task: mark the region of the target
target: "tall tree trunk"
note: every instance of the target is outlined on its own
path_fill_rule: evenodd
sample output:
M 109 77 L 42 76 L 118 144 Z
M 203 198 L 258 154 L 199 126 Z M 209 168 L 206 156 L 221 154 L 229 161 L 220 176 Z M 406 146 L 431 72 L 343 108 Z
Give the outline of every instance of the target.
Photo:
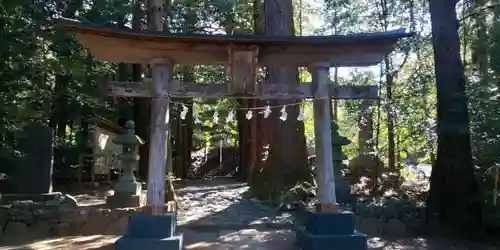
M 361 100 L 361 111 L 358 119 L 358 154 L 361 155 L 366 154 L 372 151 L 373 141 L 373 113 L 371 109 L 371 100 Z
M 236 175 L 237 179 L 242 181 L 251 182 L 256 165 L 258 164 L 257 149 L 262 147 L 258 147 L 259 139 L 261 135 L 257 136 L 257 127 L 260 120 L 258 116 L 254 114 L 253 118 L 249 120 L 246 117 L 247 109 L 252 109 L 256 107 L 257 100 L 238 99 L 238 106 L 245 108 L 244 110 L 237 110 L 236 115 L 238 130 L 239 160 L 239 167 Z M 260 2 L 259 0 L 253 0 L 253 22 L 254 34 L 258 34 L 260 30 L 259 18 Z M 232 34 L 235 27 L 234 18 L 231 14 L 225 22 L 225 29 L 227 34 Z
M 482 10 L 475 14 L 474 17 L 475 25 L 474 29 L 477 37 L 473 44 L 472 57 L 472 62 L 474 71 L 480 75 L 483 84 L 489 84 L 490 82 L 488 70 L 489 70 L 488 43 L 487 25 L 486 16 L 488 12 L 487 10 Z M 473 9 L 482 8 L 487 2 L 483 0 L 473 0 Z
M 126 122 L 130 118 L 128 112 L 129 105 L 128 98 L 118 98 L 115 104 L 116 112 L 115 122 L 120 126 L 124 126 Z M 116 79 L 119 81 L 126 81 L 130 80 L 131 72 L 131 65 L 123 63 L 118 63 Z M 125 14 L 120 14 L 122 15 L 118 15 L 117 22 L 117 28 L 125 28 Z
M 149 98 L 134 98 L 134 113 L 135 131 L 138 136 L 142 138 L 145 142 L 139 149 L 139 155 L 140 157 L 138 167 L 138 176 L 141 181 L 147 181 L 148 176 L 149 154 L 149 143 L 147 139 L 149 138 L 149 124 L 151 112 L 151 104 Z M 144 18 L 144 11 L 142 8 L 142 1 L 136 1 L 133 7 L 132 20 L 132 30 L 142 30 L 142 21 Z M 136 81 L 138 82 L 142 81 L 143 67 L 141 64 L 132 64 L 132 81 Z
M 387 123 L 387 128 L 388 132 L 387 136 L 388 142 L 388 169 L 391 171 L 396 171 L 396 161 L 395 137 L 394 118 L 392 90 L 394 83 L 394 76 L 392 72 L 392 66 L 391 61 L 387 56 L 384 60 L 386 69 L 385 78 L 386 76 L 386 101 Z
M 439 225 L 446 225 L 456 230 L 462 230 L 466 232 L 477 232 L 481 222 L 480 214 L 481 210 L 478 198 L 478 185 L 475 179 L 471 151 L 468 112 L 464 68 L 460 58 L 460 42 L 458 34 L 458 24 L 455 7 L 458 0 L 430 0 L 430 6 L 436 79 L 437 97 L 437 127 L 438 141 L 437 158 L 431 176 L 431 186 L 428 201 L 428 210 L 429 220 L 437 217 Z
M 269 119 L 272 119 L 273 132 L 272 139 L 269 151 L 269 159 L 272 167 L 281 169 L 282 179 L 284 187 L 292 186 L 301 181 L 310 180 L 307 158 L 307 154 L 304 131 L 304 122 L 295 120 L 298 114 L 298 105 L 290 105 L 286 109 L 288 117 L 284 122 L 277 118 L 280 116 L 280 108 L 274 109 Z M 264 1 L 264 13 L 265 23 L 264 34 L 268 36 L 291 36 L 295 35 L 294 29 L 293 12 L 293 6 L 292 1 L 284 0 Z M 299 84 L 297 67 L 270 67 L 267 69 L 268 75 L 268 83 L 276 84 L 280 83 L 285 84 Z M 276 106 L 297 103 L 298 100 L 290 100 L 282 101 L 274 100 L 271 105 Z
M 188 114 L 185 119 L 179 119 L 177 122 L 178 125 L 177 130 L 176 144 L 177 148 L 176 152 L 177 160 L 177 176 L 184 179 L 187 178 L 188 171 L 191 164 L 191 153 L 193 129 L 192 107 L 193 101 L 186 99 L 182 99 L 181 102 L 185 103 L 186 107 L 188 107 Z M 183 29 L 184 34 L 193 34 L 197 23 L 197 18 L 195 6 L 189 4 L 185 5 L 186 9 L 184 17 L 184 25 Z M 189 66 L 184 66 L 182 69 L 182 76 L 183 82 L 190 83 L 196 82 L 193 72 L 195 67 Z
M 52 128 L 54 132 L 54 137 L 56 142 L 54 149 L 54 172 L 57 173 L 56 177 L 62 177 L 66 175 L 66 172 L 64 166 L 64 142 L 66 138 L 66 127 L 69 123 L 69 119 L 68 114 L 70 113 L 68 109 L 68 101 L 67 97 L 64 93 L 66 90 L 71 79 L 70 75 L 64 74 L 56 74 L 55 78 L 54 97 L 52 101 L 51 116 L 49 124 Z
M 246 180 L 247 176 L 249 157 L 248 153 L 249 151 L 249 136 L 248 134 L 250 130 L 249 123 L 245 116 L 245 110 L 236 110 L 236 115 L 238 132 L 239 156 L 239 167 L 236 176 L 237 180 L 244 181 Z M 238 100 L 238 106 L 245 107 L 247 101 L 243 100 Z

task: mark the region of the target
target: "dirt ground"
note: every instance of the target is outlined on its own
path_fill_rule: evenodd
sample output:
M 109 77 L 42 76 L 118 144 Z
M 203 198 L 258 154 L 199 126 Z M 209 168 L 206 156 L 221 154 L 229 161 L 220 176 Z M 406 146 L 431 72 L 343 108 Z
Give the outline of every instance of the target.
M 270 228 L 249 225 L 245 228 L 234 228 L 238 225 L 236 220 L 246 216 L 254 220 L 259 220 L 266 216 L 266 212 L 252 210 L 247 204 L 243 204 L 241 194 L 246 187 L 240 183 L 213 182 L 198 181 L 197 183 L 184 184 L 177 187 L 178 195 L 181 200 L 179 214 L 180 231 L 184 234 L 184 250 L 224 250 L 237 249 L 260 250 L 298 250 L 294 245 L 294 233 L 288 228 Z M 0 250 L 50 250 L 54 249 L 75 250 L 114 250 L 113 243 L 120 236 L 112 235 L 92 235 L 90 236 L 77 236 L 45 239 L 41 239 L 34 242 L 17 242 L 11 241 L 7 242 L 0 239 Z M 376 250 L 493 250 L 498 248 L 460 241 L 419 237 L 415 238 L 393 239 L 374 237 L 369 237 L 369 249 Z M 87 206 L 104 203 L 105 190 L 81 195 L 75 195 L 80 205 Z M 224 227 L 224 223 L 232 223 Z

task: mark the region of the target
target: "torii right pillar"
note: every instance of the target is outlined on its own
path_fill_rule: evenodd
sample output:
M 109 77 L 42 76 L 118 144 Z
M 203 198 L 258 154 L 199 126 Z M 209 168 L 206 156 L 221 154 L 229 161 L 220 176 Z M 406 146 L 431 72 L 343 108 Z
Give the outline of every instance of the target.
M 296 243 L 303 250 L 368 250 L 366 235 L 360 233 L 354 230 L 354 216 L 352 212 L 341 210 L 337 202 L 335 186 L 335 174 L 334 167 L 341 167 L 339 166 L 333 166 L 332 146 L 331 108 L 329 105 L 329 95 L 327 86 L 329 83 L 329 64 L 316 64 L 309 68 L 312 76 L 312 80 L 315 90 L 315 99 L 313 103 L 316 158 L 316 181 L 318 186 L 317 195 L 319 202 L 316 204 L 315 211 L 300 211 L 295 224 L 296 236 Z

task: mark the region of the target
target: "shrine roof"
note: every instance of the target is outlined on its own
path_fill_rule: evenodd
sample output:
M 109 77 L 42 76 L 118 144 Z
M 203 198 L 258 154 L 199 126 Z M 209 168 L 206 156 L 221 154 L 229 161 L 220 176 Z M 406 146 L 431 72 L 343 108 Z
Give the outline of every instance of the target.
M 159 32 L 143 30 L 139 31 L 126 28 L 118 28 L 66 19 L 59 19 L 59 25 L 75 33 L 77 39 L 97 60 L 128 63 L 148 63 L 154 58 L 170 58 L 180 64 L 225 64 L 228 60 L 228 46 L 259 46 L 259 64 L 267 66 L 274 65 L 287 65 L 306 66 L 315 62 L 329 62 L 334 66 L 367 66 L 374 65 L 380 62 L 384 56 L 390 53 L 399 39 L 411 36 L 411 33 L 406 33 L 404 28 L 386 32 L 345 35 L 321 36 L 279 36 L 245 35 L 202 35 L 170 34 Z

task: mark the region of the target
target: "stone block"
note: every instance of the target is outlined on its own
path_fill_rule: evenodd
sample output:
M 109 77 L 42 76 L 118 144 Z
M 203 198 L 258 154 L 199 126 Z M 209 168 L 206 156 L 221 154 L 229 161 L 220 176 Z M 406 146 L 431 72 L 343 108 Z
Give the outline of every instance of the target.
M 168 213 L 161 215 L 150 215 L 139 213 L 131 217 L 126 235 L 122 237 L 115 242 L 115 250 L 138 250 L 142 249 L 155 250 L 181 250 L 183 243 L 183 235 L 176 233 L 176 229 L 177 217 L 175 213 Z
M 51 192 L 51 193 L 29 194 L 3 194 L 1 200 L 2 204 L 13 203 L 11 202 L 17 201 L 21 201 L 30 200 L 34 202 L 44 202 L 63 199 L 63 194 L 60 192 Z
M 306 211 L 307 215 L 305 217 L 304 225 L 308 232 L 312 234 L 319 235 L 349 235 L 354 233 L 354 217 L 353 213 L 347 211 L 333 212 L 316 212 Z
M 353 213 L 347 211 L 331 212 L 315 212 L 302 208 L 296 213 L 294 227 L 296 234 L 296 244 L 303 250 L 367 250 L 367 239 L 366 235 L 359 233 L 354 230 L 354 217 Z
M 297 227 L 296 230 L 296 242 L 299 247 L 303 250 L 367 250 L 368 248 L 367 239 L 366 235 L 356 232 L 352 234 L 348 235 L 315 235 L 310 233 L 303 227 Z
M 131 237 L 138 238 L 166 238 L 174 236 L 176 229 L 177 217 L 175 213 L 168 213 L 161 215 L 150 215 L 139 213 L 131 217 L 126 235 Z
M 139 182 L 120 181 L 116 183 L 114 187 L 115 195 L 140 195 L 142 192 L 142 184 Z
M 127 235 L 120 238 L 115 242 L 115 250 L 140 250 L 144 249 L 151 250 L 182 250 L 183 238 L 181 234 L 178 235 L 166 238 L 142 238 L 132 237 Z
M 355 196 L 351 193 L 351 187 L 349 182 L 343 177 L 335 177 L 335 186 L 337 202 L 341 204 L 349 204 L 355 202 L 356 200 Z
M 116 195 L 107 196 L 106 199 L 107 206 L 111 208 L 116 208 L 135 207 L 140 207 L 144 206 L 146 202 L 146 198 L 144 194 L 134 195 L 128 195 L 114 194 Z

